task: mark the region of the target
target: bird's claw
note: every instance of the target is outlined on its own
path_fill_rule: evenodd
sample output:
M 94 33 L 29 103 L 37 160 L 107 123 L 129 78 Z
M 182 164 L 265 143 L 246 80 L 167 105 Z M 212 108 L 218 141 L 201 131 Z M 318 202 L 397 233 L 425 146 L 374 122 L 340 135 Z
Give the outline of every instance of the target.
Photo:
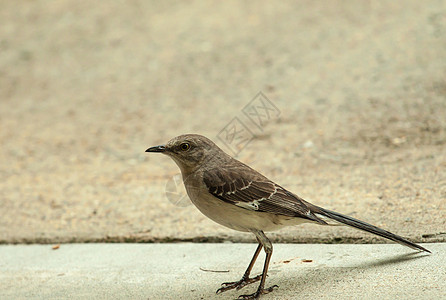
M 240 295 L 237 299 L 243 300 L 254 299 L 259 299 L 261 295 L 270 293 L 271 292 L 275 289 L 273 288 L 278 288 L 278 285 L 274 285 L 270 287 L 265 289 L 263 288 L 256 291 L 255 293 L 251 294 L 244 295 Z
M 249 284 L 259 281 L 262 277 L 262 275 L 258 275 L 258 276 L 251 278 L 242 278 L 241 280 L 234 282 L 225 282 L 221 284 L 223 286 L 217 290 L 216 293 L 219 294 L 229 290 L 234 289 L 239 290 Z

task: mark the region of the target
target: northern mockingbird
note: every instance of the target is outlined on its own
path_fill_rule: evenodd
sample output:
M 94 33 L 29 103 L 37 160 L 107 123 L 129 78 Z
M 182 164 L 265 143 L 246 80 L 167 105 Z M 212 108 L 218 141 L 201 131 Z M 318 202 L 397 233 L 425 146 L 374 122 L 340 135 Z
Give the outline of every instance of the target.
M 277 285 L 266 288 L 264 286 L 273 249 L 272 244 L 263 231 L 273 231 L 287 226 L 305 223 L 313 223 L 321 225 L 333 225 L 333 223 L 340 223 L 378 235 L 414 249 L 431 252 L 425 248 L 397 235 L 351 217 L 313 205 L 291 192 L 270 180 L 250 167 L 228 155 L 209 139 L 203 136 L 194 134 L 188 134 L 173 138 L 166 144 L 149 148 L 145 152 L 157 152 L 165 154 L 172 158 L 181 170 L 183 181 L 189 197 L 194 205 L 205 215 L 217 223 L 238 231 L 254 233 L 259 243 L 252 259 L 241 280 L 222 284 L 216 293 L 220 293 L 234 288 L 238 290 L 249 284 L 260 281 L 257 291 L 249 295 L 241 295 L 238 299 L 255 299 L 272 291 Z M 262 248 L 266 255 L 262 274 L 255 277 L 249 278 L 251 270 Z

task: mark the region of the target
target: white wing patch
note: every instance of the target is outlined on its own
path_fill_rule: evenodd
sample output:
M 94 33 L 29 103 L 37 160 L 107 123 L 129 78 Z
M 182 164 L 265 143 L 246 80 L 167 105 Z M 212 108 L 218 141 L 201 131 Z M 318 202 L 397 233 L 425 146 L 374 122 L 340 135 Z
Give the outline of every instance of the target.
M 318 213 L 314 213 L 317 217 L 321 219 L 327 223 L 327 225 L 334 226 L 344 226 L 346 225 L 330 218 L 325 216 Z
M 247 209 L 254 210 L 259 210 L 259 206 L 261 201 L 269 199 L 277 193 L 278 189 L 278 188 L 275 184 L 274 186 L 275 190 L 266 198 L 257 199 L 249 202 L 245 202 L 239 201 L 234 204 L 236 205 Z M 240 190 L 248 188 L 251 184 L 253 182 L 249 182 L 248 186 L 245 187 Z
M 259 200 L 255 200 L 251 202 L 236 202 L 235 205 L 248 209 L 253 210 L 258 210 L 259 208 L 259 201 L 260 201 L 265 198 L 263 198 Z

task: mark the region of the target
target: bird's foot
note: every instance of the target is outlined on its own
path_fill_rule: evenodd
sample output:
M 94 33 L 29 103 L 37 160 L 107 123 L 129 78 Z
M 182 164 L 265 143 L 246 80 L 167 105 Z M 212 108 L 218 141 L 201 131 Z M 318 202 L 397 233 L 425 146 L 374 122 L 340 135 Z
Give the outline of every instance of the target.
M 275 289 L 273 288 L 278 288 L 277 284 L 270 287 L 265 289 L 264 288 L 260 289 L 259 289 L 254 293 L 253 294 L 241 295 L 237 298 L 240 299 L 246 300 L 249 299 L 259 299 L 261 295 L 270 293 L 271 292 Z
M 258 276 L 251 278 L 245 278 L 245 275 L 241 280 L 234 282 L 228 282 L 222 283 L 222 287 L 217 290 L 216 293 L 219 294 L 232 289 L 240 290 L 240 289 L 249 284 L 259 281 L 262 277 L 262 275 L 258 275 Z

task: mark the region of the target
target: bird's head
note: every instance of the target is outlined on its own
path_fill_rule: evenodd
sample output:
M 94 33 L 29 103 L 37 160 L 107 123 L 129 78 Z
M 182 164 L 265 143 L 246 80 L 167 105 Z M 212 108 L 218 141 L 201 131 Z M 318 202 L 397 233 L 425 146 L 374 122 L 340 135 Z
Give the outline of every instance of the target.
M 204 163 L 218 156 L 225 156 L 227 155 L 210 140 L 203 136 L 195 134 L 188 134 L 184 135 L 178 136 L 169 141 L 165 144 L 148 148 L 145 152 L 156 152 L 165 154 L 171 157 L 177 164 L 183 173 L 191 171 L 202 165 Z

